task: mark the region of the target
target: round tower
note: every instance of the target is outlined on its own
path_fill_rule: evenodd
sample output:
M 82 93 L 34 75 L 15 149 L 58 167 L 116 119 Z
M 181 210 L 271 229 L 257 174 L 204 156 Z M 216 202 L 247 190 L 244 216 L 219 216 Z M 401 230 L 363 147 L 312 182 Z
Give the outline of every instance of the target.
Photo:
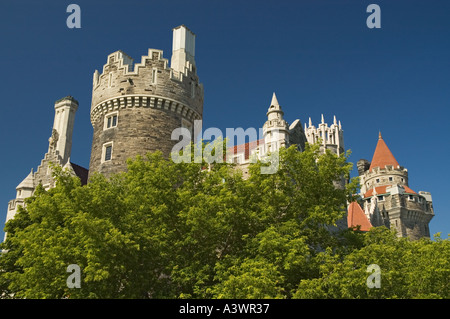
M 109 55 L 106 63 L 101 74 L 96 70 L 93 77 L 93 88 L 90 118 L 94 130 L 89 172 L 90 177 L 95 171 L 107 176 L 126 170 L 126 159 L 158 150 L 169 157 L 173 147 L 179 140 L 171 140 L 173 130 L 180 127 L 186 127 L 192 132 L 195 120 L 202 120 L 203 106 L 203 86 L 199 82 L 194 59 L 195 53 L 195 34 L 183 25 L 173 29 L 173 45 L 171 67 L 168 66 L 168 60 L 163 58 L 163 50 L 149 49 L 147 55 L 143 56 L 140 63 L 134 64 L 133 59 L 120 50 Z
M 395 184 L 408 187 L 409 186 L 408 175 L 408 170 L 400 165 L 399 164 L 384 141 L 380 133 L 377 145 L 373 157 L 372 162 L 364 161 L 365 166 L 363 170 L 359 170 L 360 176 L 361 193 L 363 196 L 371 189 L 378 187 L 389 186 Z M 362 163 L 357 162 L 361 165 Z

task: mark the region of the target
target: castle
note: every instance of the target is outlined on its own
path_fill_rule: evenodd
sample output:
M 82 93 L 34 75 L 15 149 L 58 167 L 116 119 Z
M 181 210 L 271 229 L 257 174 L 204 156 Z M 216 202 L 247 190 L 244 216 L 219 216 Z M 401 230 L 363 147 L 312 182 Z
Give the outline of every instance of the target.
M 71 96 L 56 101 L 54 122 L 48 149 L 36 172 L 32 171 L 16 188 L 16 198 L 9 202 L 6 221 L 14 217 L 19 205 L 24 205 L 24 200 L 32 195 L 39 183 L 46 189 L 54 187 L 52 176 L 52 164 L 60 165 L 81 179 L 82 184 L 87 184 L 89 176 L 97 172 L 106 176 L 126 170 L 126 160 L 139 154 L 160 150 L 168 158 L 177 141 L 171 138 L 173 130 L 182 127 L 188 129 L 192 135 L 196 121 L 202 121 L 204 89 L 198 78 L 195 60 L 195 34 L 186 27 L 182 25 L 173 29 L 172 53 L 170 67 L 161 50 L 149 49 L 147 55 L 143 56 L 140 63 L 134 63 L 133 59 L 120 50 L 109 55 L 101 73 L 96 70 L 93 75 L 93 86 L 90 118 L 93 129 L 93 137 L 89 170 L 70 162 L 73 128 L 78 102 Z M 373 226 L 385 225 L 397 229 L 399 236 L 418 238 L 429 235 L 428 224 L 433 216 L 431 194 L 424 192 L 416 193 L 409 189 L 407 171 L 397 163 L 384 142 L 380 137 L 372 163 L 362 159 L 358 162 L 363 206 L 355 202 L 350 204 L 348 210 L 348 227 L 359 226 L 363 231 Z M 345 151 L 342 125 L 334 116 L 331 126 L 324 122 L 324 115 L 316 128 L 311 121 L 303 127 L 299 118 L 289 125 L 284 118 L 284 113 L 274 92 L 266 114 L 267 120 L 263 126 L 263 138 L 232 147 L 233 156 L 227 160 L 239 164 L 246 175 L 251 156 L 260 158 L 281 148 L 295 144 L 301 152 L 306 144 L 320 142 L 321 151 L 327 149 L 339 155 Z M 343 181 L 336 184 L 343 187 Z
M 416 239 L 423 237 L 430 237 L 429 224 L 434 215 L 432 199 L 430 192 L 419 191 L 418 194 L 409 187 L 408 170 L 399 164 L 380 134 L 371 163 L 364 159 L 359 160 L 357 165 L 360 181 L 360 196 L 362 200 L 362 206 L 356 202 L 351 203 L 348 210 L 348 226 L 361 226 L 361 230 L 367 230 L 373 226 L 384 226 L 397 231 L 398 236 Z

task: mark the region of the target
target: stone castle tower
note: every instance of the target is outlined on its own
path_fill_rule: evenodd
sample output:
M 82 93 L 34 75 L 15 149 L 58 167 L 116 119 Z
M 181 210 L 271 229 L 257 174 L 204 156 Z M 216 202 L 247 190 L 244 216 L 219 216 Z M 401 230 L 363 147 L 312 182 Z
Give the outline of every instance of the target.
M 202 120 L 203 108 L 203 87 L 200 83 L 196 70 L 195 57 L 195 35 L 183 25 L 173 29 L 173 45 L 170 68 L 168 64 L 168 60 L 163 58 L 163 51 L 149 48 L 148 55 L 143 56 L 140 63 L 133 64 L 133 59 L 120 50 L 110 54 L 101 74 L 97 71 L 94 72 L 91 112 L 91 122 L 94 130 L 89 171 L 90 177 L 95 171 L 107 176 L 126 170 L 126 160 L 137 155 L 143 155 L 150 151 L 160 150 L 166 157 L 170 157 L 170 152 L 177 141 L 171 140 L 172 131 L 177 128 L 184 127 L 189 129 L 192 135 L 195 120 Z
M 361 188 L 360 195 L 363 202 L 362 207 L 356 203 L 352 203 L 349 212 L 349 226 L 358 224 L 368 228 L 372 226 L 385 226 L 391 229 L 395 229 L 399 237 L 408 237 L 412 239 L 417 239 L 421 237 L 430 237 L 429 224 L 434 215 L 432 199 L 430 192 L 419 191 L 418 194 L 409 187 L 408 170 L 399 164 L 386 144 L 380 133 L 377 145 L 371 162 L 364 159 L 359 160 L 357 164 Z M 358 222 L 351 222 L 350 219 L 360 220 Z

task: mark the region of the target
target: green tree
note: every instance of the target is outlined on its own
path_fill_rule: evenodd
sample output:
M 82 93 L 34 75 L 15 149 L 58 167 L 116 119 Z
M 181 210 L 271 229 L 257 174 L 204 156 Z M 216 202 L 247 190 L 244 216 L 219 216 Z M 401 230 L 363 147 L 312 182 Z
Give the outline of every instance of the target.
M 336 187 L 338 181 L 348 179 L 351 167 L 345 155 L 337 156 L 329 152 L 322 154 L 318 145 L 308 145 L 303 153 L 292 147 L 280 150 L 278 170 L 273 174 L 261 174 L 261 168 L 268 164 L 259 162 L 250 166 L 250 177 L 244 180 L 241 171 L 231 164 L 175 163 L 158 152 L 128 160 L 128 171 L 107 179 L 101 175 L 94 175 L 86 186 L 81 186 L 79 180 L 60 168 L 55 168 L 56 187 L 45 192 L 41 186 L 5 227 L 8 235 L 1 248 L 7 251 L 0 258 L 0 297 L 5 298 L 316 298 L 444 297 L 448 295 L 448 240 L 410 242 L 397 238 L 389 232 L 378 229 L 365 234 L 341 229 L 340 222 L 345 220 L 346 203 L 356 191 L 357 182 L 353 179 L 343 187 Z M 378 290 L 366 288 L 367 266 L 374 263 L 381 267 L 382 288 Z M 66 270 L 70 264 L 77 264 L 81 270 L 81 288 L 68 288 L 66 281 L 70 274 Z
M 450 244 L 448 240 L 442 240 L 438 235 L 433 242 L 428 237 L 417 241 L 412 241 L 407 238 L 397 238 L 396 234 L 384 227 L 372 228 L 367 234 L 360 234 L 364 242 L 364 246 L 360 249 L 356 249 L 345 255 L 341 255 L 334 253 L 329 249 L 325 252 L 319 254 L 317 258 L 320 264 L 320 275 L 316 278 L 302 280 L 294 297 L 299 298 L 432 298 L 450 298 Z M 369 288 L 366 282 L 371 272 L 367 272 L 368 266 L 374 264 L 378 265 L 380 269 L 380 287 Z

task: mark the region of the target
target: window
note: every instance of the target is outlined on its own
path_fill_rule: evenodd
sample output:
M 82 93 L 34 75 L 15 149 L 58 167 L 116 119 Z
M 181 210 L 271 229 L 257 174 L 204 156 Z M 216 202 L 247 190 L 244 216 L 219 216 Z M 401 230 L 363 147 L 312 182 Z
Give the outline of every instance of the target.
M 415 200 L 413 195 L 409 195 L 408 200 L 410 201 L 414 201 Z
M 380 179 L 376 179 L 376 183 L 379 183 L 380 181 Z
M 113 144 L 114 143 L 110 142 L 103 145 L 101 161 L 103 163 L 111 160 L 112 159 L 113 145 Z
M 384 201 L 384 197 L 385 196 L 381 195 L 379 196 L 378 197 L 379 202 L 380 201 Z
M 389 177 L 389 181 L 392 182 L 393 181 L 393 177 Z
M 153 68 L 152 73 L 152 84 L 155 85 L 157 84 L 157 68 Z
M 105 120 L 104 127 L 105 130 L 111 128 L 116 127 L 118 122 L 118 113 L 116 112 L 114 113 L 112 113 L 105 116 Z
M 105 159 L 103 160 L 107 161 L 111 160 L 112 150 L 112 146 L 107 146 L 105 150 Z
M 191 97 L 194 98 L 195 96 L 195 83 L 193 82 L 191 82 Z

